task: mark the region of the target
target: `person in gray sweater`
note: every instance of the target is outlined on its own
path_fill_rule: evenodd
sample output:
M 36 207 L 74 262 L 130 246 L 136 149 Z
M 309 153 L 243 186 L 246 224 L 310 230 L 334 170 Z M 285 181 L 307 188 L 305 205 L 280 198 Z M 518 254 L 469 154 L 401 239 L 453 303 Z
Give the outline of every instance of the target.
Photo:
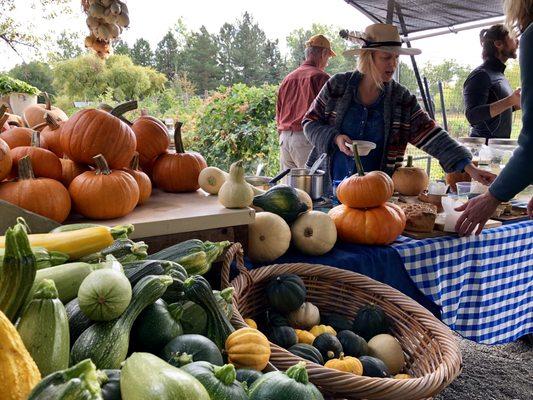
M 438 159 L 445 172 L 466 171 L 472 178 L 486 184 L 490 184 L 496 175 L 478 168 L 472 162 L 472 154 L 452 138 L 447 132 L 437 125 L 419 105 L 415 95 L 411 94 L 408 89 L 393 80 L 393 74 L 397 67 L 399 54 L 419 54 L 421 50 L 401 47 L 401 41 L 397 28 L 389 24 L 374 24 L 367 27 L 364 33 L 357 33 L 364 46 L 344 53 L 359 54 L 358 70 L 342 74 L 337 74 L 330 78 L 310 107 L 302 122 L 305 136 L 314 147 L 307 161 L 308 168 L 323 152 L 328 155 L 321 168 L 325 171 L 324 194 L 331 195 L 333 182 L 338 182 L 355 172 L 352 149 L 348 146 L 355 140 L 371 141 L 377 147 L 361 160 L 365 171 L 381 170 L 390 175 L 402 164 L 408 142 Z
M 501 202 L 508 201 L 533 182 L 533 22 L 533 0 L 506 0 L 503 5 L 507 19 L 507 24 L 514 30 L 520 32 L 519 58 L 522 88 L 521 95 L 522 121 L 522 129 L 518 139 L 518 147 L 507 164 L 485 194 L 476 197 L 457 209 L 457 211 L 464 211 L 456 224 L 456 230 L 461 235 L 469 235 L 476 229 L 476 234 L 480 234 L 487 221 Z M 533 219 L 533 198 L 529 201 L 528 208 L 529 217 Z

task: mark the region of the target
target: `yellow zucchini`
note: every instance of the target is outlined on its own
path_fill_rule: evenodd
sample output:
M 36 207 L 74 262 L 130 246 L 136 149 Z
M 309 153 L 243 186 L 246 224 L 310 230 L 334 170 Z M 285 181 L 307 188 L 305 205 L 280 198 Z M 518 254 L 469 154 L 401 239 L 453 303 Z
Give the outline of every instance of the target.
M 71 260 L 75 260 L 79 258 L 99 251 L 112 244 L 114 240 L 108 227 L 98 226 L 78 230 L 63 232 L 40 234 L 29 234 L 28 237 L 31 246 L 45 247 L 49 251 L 58 251 L 69 255 Z M 5 236 L 0 236 L 0 248 L 5 248 Z

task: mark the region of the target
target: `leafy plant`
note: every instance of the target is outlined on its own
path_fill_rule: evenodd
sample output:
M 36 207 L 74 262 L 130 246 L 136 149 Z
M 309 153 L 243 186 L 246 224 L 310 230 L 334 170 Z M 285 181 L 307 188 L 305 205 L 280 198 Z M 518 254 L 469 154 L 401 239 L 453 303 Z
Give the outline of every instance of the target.
M 16 79 L 4 74 L 0 74 L 0 95 L 5 95 L 11 93 L 26 93 L 32 95 L 36 95 L 40 93 L 39 89 L 23 81 Z

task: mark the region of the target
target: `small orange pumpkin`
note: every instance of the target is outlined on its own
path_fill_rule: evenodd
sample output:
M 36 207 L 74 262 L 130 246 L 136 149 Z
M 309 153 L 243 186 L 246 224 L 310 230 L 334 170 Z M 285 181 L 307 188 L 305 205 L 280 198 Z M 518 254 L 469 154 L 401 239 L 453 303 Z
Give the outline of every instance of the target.
M 170 145 L 170 139 L 166 127 L 154 117 L 143 115 L 134 121 L 131 127 L 136 136 L 137 144 L 137 150 L 139 154 L 139 160 L 142 167 L 144 168 L 145 164 L 149 164 L 159 156 L 165 153 Z
M 21 127 L 13 127 L 8 130 L 1 133 L 0 136 L 8 145 L 12 149 L 23 146 L 31 146 L 33 130 L 29 128 Z M 47 148 L 46 144 L 46 140 L 41 139 L 40 144 L 42 148 Z
M 356 162 L 356 166 L 358 173 L 342 181 L 336 190 L 336 196 L 341 203 L 349 207 L 356 208 L 361 208 L 376 207 L 381 205 L 387 201 L 393 194 L 394 190 L 394 185 L 392 179 L 385 173 L 381 171 L 373 171 L 365 175 L 359 155 L 357 151 L 357 146 L 354 146 L 354 155 Z
M 11 150 L 7 144 L 4 140 L 0 139 L 0 181 L 4 180 L 10 173 L 12 168 L 12 161 Z
M 29 156 L 31 160 L 33 172 L 36 177 L 41 177 L 48 178 L 60 181 L 62 177 L 62 167 L 58 157 L 52 152 L 46 149 L 40 147 L 40 133 L 33 130 L 31 146 L 22 146 L 12 149 L 11 153 L 13 160 L 13 164 L 11 173 L 11 177 L 16 177 L 18 172 L 18 161 L 24 157 Z
M 132 101 L 117 106 L 110 113 L 96 109 L 89 109 L 78 111 L 66 122 L 62 125 L 60 139 L 61 147 L 65 155 L 72 160 L 79 163 L 90 165 L 95 165 L 95 156 L 102 154 L 107 161 L 109 166 L 114 169 L 120 169 L 128 166 L 133 156 L 136 146 L 136 139 L 134 133 L 127 123 L 123 122 L 120 118 L 122 114 L 137 107 L 137 101 Z
M 47 178 L 35 178 L 32 167 L 30 157 L 26 156 L 19 160 L 18 165 L 19 178 L 15 181 L 11 181 L 0 183 L 0 199 L 4 200 L 27 210 L 46 217 L 61 223 L 65 220 L 70 212 L 71 206 L 71 199 L 67 190 L 61 183 L 55 180 Z
M 89 170 L 89 168 L 84 165 L 76 163 L 68 158 L 62 158 L 58 160 L 61 162 L 62 171 L 62 175 L 61 182 L 68 188 L 70 184 L 74 178 Z
M 138 205 L 142 204 L 150 197 L 152 190 L 152 184 L 148 175 L 143 172 L 139 169 L 139 153 L 136 152 L 130 164 L 130 168 L 124 170 L 127 172 L 134 178 L 138 185 L 140 194 L 139 197 Z
M 185 152 L 181 135 L 182 122 L 177 122 L 175 126 L 175 153 L 167 153 L 159 156 L 154 166 L 153 173 L 153 178 L 156 186 L 165 191 L 174 193 L 181 192 L 192 192 L 199 189 L 198 179 L 200 172 L 208 166 L 205 160 L 198 152 Z
M 47 144 L 47 148 L 59 157 L 63 157 L 63 152 L 60 141 L 61 127 L 64 122 L 62 121 L 58 121 L 50 114 L 46 112 L 45 120 L 47 125 L 42 129 L 41 134 L 41 139 L 44 139 Z
M 87 171 L 76 177 L 71 183 L 69 187 L 69 192 L 76 209 L 79 213 L 88 218 L 97 219 L 110 219 L 122 217 L 130 213 L 135 207 L 139 199 L 139 188 L 134 178 L 126 172 L 121 170 L 115 170 L 111 171 L 103 155 L 100 154 L 94 157 L 97 168 L 95 171 Z
M 406 219 L 405 214 L 399 206 L 391 203 L 386 203 L 378 207 L 363 209 L 357 209 L 348 207 L 342 204 L 331 209 L 328 213 L 335 223 L 340 240 L 353 243 L 375 245 L 384 245 L 392 243 L 401 233 L 405 229 Z
M 23 113 L 23 117 L 25 122 L 27 126 L 32 128 L 35 130 L 41 131 L 46 125 L 45 117 L 48 112 L 57 120 L 61 121 L 65 121 L 69 118 L 62 110 L 56 107 L 51 105 L 51 101 L 48 93 L 44 92 L 42 94 L 45 99 L 45 104 L 37 104 L 31 105 L 25 108 Z
M 394 184 L 394 189 L 400 194 L 408 196 L 417 196 L 428 188 L 429 178 L 425 170 L 413 166 L 413 157 L 408 155 L 406 167 L 397 168 L 392 177 Z

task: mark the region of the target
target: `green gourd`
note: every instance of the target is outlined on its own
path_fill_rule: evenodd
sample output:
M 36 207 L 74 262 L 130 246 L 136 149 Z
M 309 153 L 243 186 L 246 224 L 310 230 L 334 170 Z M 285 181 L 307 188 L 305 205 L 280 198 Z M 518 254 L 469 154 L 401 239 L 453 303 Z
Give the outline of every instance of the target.
M 253 201 L 253 205 L 259 207 L 265 211 L 273 213 L 278 215 L 284 219 L 289 224 L 295 221 L 300 214 L 308 210 L 308 206 L 303 202 L 301 201 L 297 191 L 292 187 L 284 185 L 277 185 L 267 191 L 263 194 L 254 197 Z
M 191 301 L 180 302 L 183 311 L 181 319 L 181 323 L 185 334 L 194 334 L 205 335 L 207 330 L 207 315 L 204 309 L 199 305 Z
M 216 344 L 205 336 L 194 334 L 184 334 L 176 337 L 166 344 L 160 353 L 160 357 L 172 365 L 177 366 L 182 366 L 189 362 L 206 361 L 215 365 L 223 365 L 223 359 L 220 351 Z
M 204 361 L 200 361 L 185 365 L 181 369 L 190 374 L 200 381 L 210 395 L 211 399 L 222 400 L 249 400 L 244 388 L 236 378 L 236 373 L 235 368 L 232 364 L 228 364 L 221 366 L 216 366 Z
M 236 378 L 239 382 L 244 383 L 246 384 L 248 388 L 250 388 L 254 382 L 263 376 L 264 375 L 260 372 L 255 370 L 249 369 L 238 369 L 236 372 Z
M 268 335 L 268 340 L 284 348 L 288 348 L 294 345 L 298 342 L 298 338 L 296 332 L 292 327 L 288 326 L 282 326 L 278 327 L 272 327 Z
M 306 295 L 306 288 L 302 279 L 298 276 L 294 274 L 283 274 L 270 279 L 267 284 L 265 290 L 269 304 L 277 311 L 283 314 L 287 314 L 292 311 L 296 310 L 304 303 Z
M 390 323 L 384 311 L 378 306 L 370 304 L 360 308 L 356 314 L 353 324 L 353 331 L 367 341 L 368 341 L 375 336 L 382 333 L 389 333 L 390 329 Z
M 324 364 L 324 360 L 320 351 L 311 345 L 303 343 L 298 343 L 289 348 L 288 351 L 297 356 L 309 361 L 322 365 Z

